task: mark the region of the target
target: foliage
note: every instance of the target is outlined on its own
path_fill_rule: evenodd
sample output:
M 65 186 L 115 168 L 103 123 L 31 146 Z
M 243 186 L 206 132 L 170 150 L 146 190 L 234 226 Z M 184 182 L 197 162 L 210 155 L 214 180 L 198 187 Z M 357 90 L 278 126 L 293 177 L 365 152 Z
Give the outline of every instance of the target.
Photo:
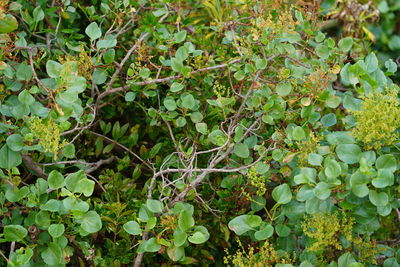
M 398 219 L 399 215 L 399 88 L 392 79 L 396 75 L 397 66 L 393 59 L 384 60 L 371 51 L 372 31 L 367 24 L 375 20 L 375 7 L 370 4 L 362 5 L 352 1 L 327 1 L 320 7 L 318 1 L 283 0 L 131 1 L 58 1 L 0 0 L 0 215 L 0 264 L 11 266 L 137 266 L 143 265 L 246 266 L 399 266 L 400 260 Z M 341 36 L 330 36 L 325 18 L 330 17 L 345 23 L 346 29 Z

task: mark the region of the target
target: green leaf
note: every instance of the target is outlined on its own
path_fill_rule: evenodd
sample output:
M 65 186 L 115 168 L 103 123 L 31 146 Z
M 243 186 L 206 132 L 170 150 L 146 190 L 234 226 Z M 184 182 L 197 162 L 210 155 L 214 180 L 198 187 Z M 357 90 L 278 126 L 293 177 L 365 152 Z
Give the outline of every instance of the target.
M 234 73 L 234 78 L 239 81 L 243 80 L 245 76 L 245 75 L 244 71 L 240 70 Z
M 220 130 L 213 130 L 208 136 L 209 139 L 214 145 L 221 146 L 225 144 L 227 140 L 227 136 Z
M 177 107 L 175 100 L 171 97 L 166 97 L 163 102 L 165 107 L 170 111 L 174 111 Z
M 181 30 L 183 31 L 180 31 L 174 34 L 174 37 L 175 43 L 179 43 L 183 42 L 186 38 L 187 34 L 187 31 L 185 30 Z
M 319 182 L 315 188 L 314 191 L 316 197 L 321 200 L 325 200 L 326 199 L 330 196 L 331 192 L 330 186 L 326 183 L 324 182 Z
M 95 182 L 87 178 L 82 178 L 84 179 L 79 180 L 75 189 L 75 192 L 78 193 L 83 193 L 84 195 L 84 196 L 88 197 L 92 195 L 94 191 Z
M 173 71 L 177 72 L 181 72 L 182 67 L 183 69 L 183 64 L 181 60 L 175 57 L 171 59 L 171 66 Z
M 397 169 L 397 162 L 395 157 L 391 154 L 386 154 L 381 156 L 377 159 L 375 164 L 377 169 L 386 169 L 392 172 L 395 172 Z
M 335 160 L 328 160 L 325 165 L 325 169 L 324 171 L 326 176 L 333 179 L 339 176 L 341 172 L 341 167 L 337 161 Z
M 111 48 L 117 45 L 117 41 L 114 36 L 110 35 L 109 35 L 104 38 L 104 39 L 97 41 L 96 46 L 98 50 L 105 48 Z
M 22 62 L 22 63 L 18 65 L 16 72 L 16 76 L 18 80 L 23 81 L 27 81 L 31 80 L 33 74 L 32 71 L 31 66 L 26 63 L 27 62 Z M 33 100 L 34 102 L 34 99 Z
M 5 225 L 4 228 L 3 232 L 4 236 L 5 239 L 10 242 L 15 241 L 17 242 L 20 241 L 27 235 L 28 231 L 23 227 L 19 225 Z
M 36 213 L 35 219 L 35 223 L 42 229 L 46 229 L 50 226 L 51 222 L 50 216 L 49 212 L 45 211 L 38 211 L 40 212 Z
M 350 267 L 351 264 L 355 262 L 356 262 L 352 255 L 348 252 L 339 257 L 338 262 L 338 267 Z
M 388 195 L 384 192 L 379 192 L 379 193 L 374 190 L 369 190 L 369 199 L 373 205 L 374 205 L 378 207 L 385 206 L 388 204 L 389 199 Z
M 297 141 L 299 141 L 305 139 L 305 132 L 303 128 L 299 126 L 295 126 L 297 127 L 293 128 L 292 133 L 292 138 Z
M 178 228 L 174 230 L 174 244 L 176 247 L 180 247 L 180 246 L 184 245 L 187 239 L 187 234 L 183 231 Z
M 17 29 L 18 27 L 18 22 L 16 18 L 10 14 L 3 14 L 0 18 L 0 33 L 8 33 L 13 31 Z
M 368 74 L 369 73 L 371 73 L 378 69 L 378 60 L 375 54 L 375 53 L 372 52 L 365 58 L 365 62 Z
M 62 236 L 65 230 L 65 228 L 63 224 L 51 224 L 48 229 L 49 234 L 54 238 L 58 238 L 58 237 Z
M 86 27 L 85 32 L 89 37 L 92 41 L 97 39 L 101 37 L 101 30 L 97 23 L 96 22 L 92 22 Z
M 376 188 L 384 188 L 388 186 L 392 186 L 394 183 L 394 173 L 387 169 L 380 169 L 379 171 L 378 169 L 377 177 L 372 180 L 372 185 Z
M 290 202 L 292 198 L 292 193 L 288 184 L 284 183 L 274 188 L 272 192 L 272 196 L 275 201 L 279 204 L 286 204 Z
M 34 97 L 26 90 L 23 90 L 18 96 L 18 100 L 22 103 L 26 105 L 32 105 L 36 101 Z
M 209 234 L 208 230 L 203 226 L 196 226 L 194 229 L 194 233 L 190 236 L 188 237 L 188 241 L 194 244 L 200 244 L 204 243 L 208 240 L 210 235 Z
M 63 68 L 61 64 L 57 62 L 52 60 L 48 60 L 46 64 L 46 71 L 48 75 L 52 78 L 56 78 L 60 76 L 61 71 Z
M 78 182 L 82 179 L 86 178 L 86 176 L 83 170 L 80 170 L 80 171 L 73 173 L 69 174 L 65 179 L 65 184 L 67 189 L 72 192 L 76 192 L 78 186 Z
M 100 216 L 98 215 L 96 211 L 90 211 L 86 213 L 79 219 L 79 221 L 83 230 L 89 233 L 93 233 L 97 232 L 102 228 L 102 224 Z
M 266 68 L 267 66 L 267 60 L 263 58 L 264 59 L 257 59 L 255 62 L 256 67 L 258 70 L 262 70 Z
M 16 167 L 22 163 L 22 159 L 20 154 L 10 149 L 6 143 L 0 150 L 0 168 L 11 169 L 15 167 Z
M 361 153 L 361 149 L 358 145 L 354 144 L 340 144 L 342 145 L 338 145 L 336 149 L 336 153 L 339 158 L 339 159 L 348 164 L 354 164 L 358 162 L 359 160 L 359 156 Z
M 160 250 L 161 246 L 161 245 L 158 244 L 156 238 L 153 237 L 151 238 L 145 242 L 144 246 L 144 250 L 147 252 L 156 252 Z
M 195 223 L 191 212 L 187 210 L 182 210 L 179 215 L 178 222 L 179 228 L 184 232 L 185 232 L 194 226 L 194 222 Z
M 181 91 L 184 87 L 184 85 L 180 83 L 174 82 L 170 87 L 170 91 L 172 92 L 176 92 Z
M 108 75 L 106 70 L 98 68 L 97 67 L 93 73 L 92 79 L 93 81 L 96 85 L 100 85 L 104 83 L 107 79 L 107 75 Z
M 126 93 L 125 97 L 125 101 L 128 102 L 133 102 L 135 100 L 136 96 L 137 95 L 133 92 L 130 92 Z
M 321 123 L 322 123 L 324 127 L 329 127 L 335 125 L 337 121 L 335 114 L 331 113 L 330 113 L 326 115 L 321 118 Z
M 159 152 L 163 146 L 163 143 L 159 143 L 157 144 L 151 148 L 150 152 L 149 153 L 149 157 L 150 159 L 155 157 Z
M 203 117 L 203 115 L 199 112 L 194 112 L 190 114 L 190 117 L 193 123 L 198 123 L 202 121 Z
M 152 199 L 147 199 L 146 204 L 146 206 L 151 212 L 156 213 L 162 213 L 163 207 L 163 205 L 161 201 Z
M 312 153 L 308 154 L 308 161 L 310 165 L 317 166 L 321 166 L 323 159 L 324 158 L 320 155 L 315 153 Z
M 132 235 L 139 235 L 143 232 L 142 231 L 139 224 L 135 221 L 129 221 L 123 225 L 124 230 L 128 233 Z
M 200 133 L 205 134 L 203 135 L 207 135 L 208 131 L 207 130 L 207 124 L 205 123 L 199 122 L 201 123 L 196 123 L 195 126 L 196 130 Z
M 50 172 L 48 178 L 48 182 L 49 188 L 53 189 L 57 189 L 62 188 L 65 184 L 64 176 L 59 172 L 55 170 L 54 170 Z
M 252 226 L 251 227 L 248 221 L 248 220 L 251 215 L 241 215 L 237 217 L 236 217 L 229 222 L 228 225 L 229 229 L 235 232 L 235 234 L 240 235 L 241 235 L 251 230 L 254 230 Z
M 276 87 L 276 91 L 278 95 L 283 96 L 287 96 L 292 91 L 292 87 L 291 83 L 287 82 L 280 82 Z
M 172 261 L 181 261 L 185 256 L 185 252 L 184 247 L 172 245 L 173 246 L 168 247 L 167 252 L 168 255 Z M 187 259 L 188 257 L 184 258 Z M 183 261 L 182 264 L 184 264 Z
M 329 47 L 326 47 L 328 46 L 322 44 L 318 44 L 315 49 L 316 54 L 322 59 L 327 59 L 330 55 L 330 51 Z
M 42 250 L 41 256 L 45 263 L 49 265 L 57 265 L 62 263 L 64 258 L 63 255 L 62 250 L 59 246 L 59 245 L 53 242 L 52 242 L 48 244 L 46 249 L 43 252 Z
M 264 226 L 260 227 L 260 230 L 256 231 L 254 235 L 257 240 L 260 241 L 265 240 L 273 235 L 274 230 L 273 226 L 269 224 L 265 224 Z
M 351 37 L 348 37 L 341 39 L 338 44 L 339 49 L 342 51 L 346 52 L 350 51 L 353 45 L 353 39 Z
M 193 109 L 195 105 L 195 100 L 193 96 L 194 95 L 189 94 L 185 94 L 181 96 L 182 104 L 182 106 L 189 109 Z
M 250 152 L 248 146 L 244 143 L 237 143 L 239 144 L 235 144 L 233 152 L 235 155 L 241 158 L 248 158 L 250 156 Z
M 75 156 L 75 145 L 73 144 L 68 144 L 64 146 L 62 153 L 63 156 L 67 158 L 74 158 Z
M 37 6 L 33 11 L 33 15 L 35 22 L 39 22 L 39 21 L 43 20 L 45 15 L 43 10 L 42 10 L 40 6 Z
M 189 53 L 188 54 L 188 49 L 184 46 L 182 46 L 178 48 L 176 52 L 175 57 L 181 61 L 181 62 L 185 61 L 188 57 Z
M 23 149 L 24 145 L 25 146 L 23 137 L 21 135 L 17 134 L 13 134 L 8 137 L 6 141 L 8 147 L 12 150 L 16 152 L 17 152 Z

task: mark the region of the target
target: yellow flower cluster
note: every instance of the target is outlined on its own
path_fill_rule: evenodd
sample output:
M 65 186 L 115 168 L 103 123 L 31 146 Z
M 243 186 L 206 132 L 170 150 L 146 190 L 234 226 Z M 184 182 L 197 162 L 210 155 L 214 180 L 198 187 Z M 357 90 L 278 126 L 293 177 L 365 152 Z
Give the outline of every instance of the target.
M 356 127 L 352 130 L 352 135 L 359 140 L 365 143 L 367 149 L 378 149 L 386 145 L 392 145 L 397 140 L 398 136 L 393 132 L 400 127 L 400 102 L 397 96 L 398 92 L 397 90 L 388 90 L 387 94 L 379 93 L 375 93 L 367 97 L 363 97 L 363 100 L 361 110 L 352 112 L 356 120 Z
M 310 217 L 306 217 L 302 225 L 303 232 L 308 237 L 312 239 L 312 245 L 306 249 L 311 252 L 315 252 L 319 253 L 321 263 L 322 262 L 328 262 L 332 260 L 336 260 L 336 256 L 340 255 L 344 249 L 340 241 L 340 236 L 344 236 L 349 241 L 353 247 L 352 251 L 357 251 L 357 254 L 360 261 L 365 262 L 367 261 L 373 263 L 375 256 L 378 252 L 376 242 L 368 239 L 365 240 L 359 236 L 354 236 L 353 231 L 354 219 L 343 213 L 339 215 L 339 211 L 338 212 L 330 213 L 315 214 Z
M 308 157 L 309 154 L 315 152 L 319 144 L 320 140 L 320 138 L 318 137 L 311 131 L 308 139 L 303 141 L 299 143 L 299 151 L 300 153 L 298 157 L 299 161 L 302 165 L 306 164 Z
M 263 196 L 265 194 L 266 190 L 265 178 L 262 176 L 258 175 L 255 167 L 254 166 L 250 168 L 247 174 L 247 178 L 249 179 L 250 184 L 256 188 L 257 188 L 256 194 L 259 196 Z
M 340 243 L 339 237 L 342 233 L 348 240 L 351 240 L 352 234 L 352 227 L 354 223 L 354 219 L 344 216 L 339 219 L 339 212 L 331 213 L 315 214 L 310 217 L 306 217 L 302 224 L 302 228 L 305 235 L 313 240 L 313 244 L 306 250 L 316 252 L 320 251 L 324 251 L 328 249 L 341 250 L 343 249 Z
M 284 264 L 291 264 L 295 261 L 288 256 L 290 255 L 280 256 L 271 244 L 267 241 L 258 249 L 258 253 L 256 252 L 254 247 L 249 247 L 248 252 L 246 252 L 241 243 L 238 239 L 239 246 L 242 247 L 233 255 L 228 254 L 227 250 L 224 251 L 229 255 L 224 258 L 224 262 L 227 266 L 244 267 L 272 267 L 279 263 Z
M 63 64 L 70 61 L 75 61 L 77 62 L 79 67 L 78 70 L 78 75 L 81 76 L 85 77 L 88 81 L 92 79 L 92 73 L 94 68 L 94 64 L 92 60 L 92 58 L 86 51 L 82 45 L 80 48 L 80 53 L 77 55 L 73 56 L 69 55 L 65 55 L 64 57 L 59 57 L 59 61 L 62 65 Z
M 54 157 L 57 157 L 57 152 L 65 146 L 66 142 L 60 142 L 61 127 L 52 119 L 41 119 L 36 117 L 32 117 L 29 121 L 29 129 L 34 137 L 38 139 L 38 144 L 44 148 L 46 152 L 54 153 Z
M 227 87 L 227 86 L 219 84 L 219 83 L 217 80 L 214 84 L 213 88 L 214 92 L 218 98 L 225 97 L 229 97 L 231 92 L 230 93 L 230 88 Z
M 253 26 L 251 31 L 252 33 L 253 40 L 257 41 L 263 32 L 267 31 L 271 39 L 281 35 L 283 33 L 295 33 L 295 28 L 298 23 L 293 19 L 292 10 L 286 10 L 280 12 L 278 16 L 275 19 L 270 13 L 265 17 L 259 17 L 250 21 Z

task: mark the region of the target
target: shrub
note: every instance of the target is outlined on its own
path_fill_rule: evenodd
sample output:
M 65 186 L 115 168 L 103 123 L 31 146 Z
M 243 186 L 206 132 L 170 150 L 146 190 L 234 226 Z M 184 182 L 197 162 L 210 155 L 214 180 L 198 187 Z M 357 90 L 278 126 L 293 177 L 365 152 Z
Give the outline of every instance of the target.
M 296 1 L 213 0 L 201 1 L 19 1 L 2 1 L 0 11 L 0 177 L 0 244 L 1 264 L 13 266 L 123 266 L 192 264 L 202 266 L 231 264 L 235 265 L 318 266 L 324 263 L 334 266 L 357 266 L 377 264 L 395 267 L 399 260 L 397 223 L 399 211 L 398 87 L 391 79 L 398 69 L 393 60 L 381 61 L 368 49 L 368 40 L 348 36 L 336 40 L 322 31 L 323 23 L 318 5 Z

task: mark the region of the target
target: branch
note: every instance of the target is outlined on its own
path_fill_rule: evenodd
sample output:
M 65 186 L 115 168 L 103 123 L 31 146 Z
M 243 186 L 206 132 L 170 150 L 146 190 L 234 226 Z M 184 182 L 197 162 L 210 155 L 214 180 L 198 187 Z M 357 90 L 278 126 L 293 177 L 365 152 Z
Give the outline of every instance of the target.
M 111 94 L 127 90 L 128 89 L 133 85 L 136 86 L 142 86 L 151 84 L 162 83 L 169 82 L 167 81 L 185 77 L 181 74 L 176 75 L 163 78 L 148 80 L 149 81 L 136 82 L 132 84 L 107 90 L 100 94 L 96 102 L 99 104 L 99 101 L 105 97 Z M 203 68 L 195 70 L 189 73 L 189 75 L 191 75 L 202 72 L 219 69 L 225 68 L 230 65 L 233 64 L 240 62 L 242 59 L 241 57 L 230 62 L 213 66 Z
M 44 172 L 42 168 L 38 166 L 36 162 L 34 162 L 32 158 L 26 154 L 20 153 L 21 156 L 25 164 L 32 173 L 33 170 L 33 174 L 35 174 L 44 179 L 47 179 L 48 177 L 48 175 Z
M 140 161 L 147 167 L 151 170 L 155 169 L 148 163 L 144 160 L 138 155 L 131 150 L 125 146 L 106 136 L 92 131 L 89 131 L 96 136 L 101 137 L 108 141 L 109 142 L 114 144 L 118 146 L 126 151 L 135 157 Z
M 113 162 L 116 158 L 117 157 L 111 156 L 110 158 L 103 160 L 99 160 L 98 162 L 94 163 L 92 167 L 84 172 L 87 174 L 89 174 L 95 171 L 100 167 L 105 164 L 109 164 Z

